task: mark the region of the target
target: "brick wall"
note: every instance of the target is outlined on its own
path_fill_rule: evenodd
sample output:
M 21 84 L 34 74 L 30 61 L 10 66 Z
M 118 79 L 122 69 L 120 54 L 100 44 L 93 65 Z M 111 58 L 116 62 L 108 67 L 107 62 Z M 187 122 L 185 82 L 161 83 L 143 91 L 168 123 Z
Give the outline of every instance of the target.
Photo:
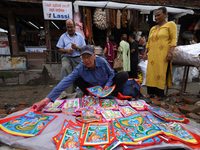
M 188 8 L 186 7 L 200 8 L 200 0 L 109 0 L 115 2 L 129 3 L 138 4 L 153 5 L 159 5 L 172 6 L 181 7 Z

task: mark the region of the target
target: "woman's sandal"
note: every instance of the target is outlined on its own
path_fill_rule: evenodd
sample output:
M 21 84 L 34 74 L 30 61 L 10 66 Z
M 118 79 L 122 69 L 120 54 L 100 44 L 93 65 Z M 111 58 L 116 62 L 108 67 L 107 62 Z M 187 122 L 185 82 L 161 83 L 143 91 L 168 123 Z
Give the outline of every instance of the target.
M 145 96 L 147 98 L 155 98 L 155 96 L 150 94 Z
M 165 98 L 164 97 L 156 96 L 155 94 L 155 98 L 157 101 L 161 101 Z

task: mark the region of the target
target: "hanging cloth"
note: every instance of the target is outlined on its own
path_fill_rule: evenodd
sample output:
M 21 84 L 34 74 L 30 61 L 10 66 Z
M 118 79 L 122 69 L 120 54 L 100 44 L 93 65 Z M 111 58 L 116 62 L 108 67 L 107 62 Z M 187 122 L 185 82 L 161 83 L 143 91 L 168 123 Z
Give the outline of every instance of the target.
M 83 17 L 84 15 L 83 19 L 84 29 L 84 33 L 88 39 L 89 33 L 88 35 L 86 31 L 88 31 L 87 27 L 87 23 L 86 10 L 85 6 L 83 6 Z
M 85 35 L 83 31 L 83 24 L 81 22 L 81 16 L 80 12 L 74 12 L 74 16 L 75 26 L 76 32 L 81 33 L 83 36 L 85 40 Z
M 131 26 L 133 21 L 133 17 L 132 10 L 129 10 L 130 15 L 130 19 L 128 24 L 129 30 L 131 30 Z
M 122 25 L 123 27 L 127 27 L 127 10 L 123 9 L 122 14 Z
M 87 23 L 89 34 L 89 42 L 91 46 L 92 44 L 93 35 L 92 30 L 92 23 L 91 10 L 90 8 L 87 8 Z
M 116 28 L 119 29 L 121 28 L 121 11 L 119 10 L 117 10 L 117 21 Z
M 127 13 L 127 20 L 130 20 L 130 11 L 132 10 L 128 10 Z
M 111 28 L 115 28 L 116 24 L 116 19 L 114 18 L 116 18 L 115 14 L 115 10 L 113 10 L 115 9 L 111 10 L 111 15 L 110 13 L 111 19 L 110 18 L 111 22 L 111 26 L 110 24 Z
M 109 11 L 109 9 L 106 9 L 106 22 L 108 25 L 109 27 L 110 23 L 110 19 L 109 14 L 110 16 Z

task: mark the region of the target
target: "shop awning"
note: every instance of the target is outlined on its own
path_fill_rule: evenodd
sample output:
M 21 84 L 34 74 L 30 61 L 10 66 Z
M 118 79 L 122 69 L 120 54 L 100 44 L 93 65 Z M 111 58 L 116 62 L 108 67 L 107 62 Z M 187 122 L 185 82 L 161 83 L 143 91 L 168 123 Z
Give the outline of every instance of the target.
M 79 6 L 97 7 L 107 8 L 114 9 L 134 9 L 142 12 L 140 13 L 142 14 L 149 14 L 151 10 L 152 11 L 153 11 L 157 9 L 162 6 L 141 5 L 132 4 L 122 3 L 113 2 L 107 1 L 75 1 L 73 5 L 74 5 L 74 10 L 75 12 L 79 12 Z M 168 12 L 169 13 L 176 14 L 175 17 L 175 18 L 179 18 L 187 14 L 194 14 L 194 11 L 190 9 L 183 9 L 172 7 L 166 7 Z

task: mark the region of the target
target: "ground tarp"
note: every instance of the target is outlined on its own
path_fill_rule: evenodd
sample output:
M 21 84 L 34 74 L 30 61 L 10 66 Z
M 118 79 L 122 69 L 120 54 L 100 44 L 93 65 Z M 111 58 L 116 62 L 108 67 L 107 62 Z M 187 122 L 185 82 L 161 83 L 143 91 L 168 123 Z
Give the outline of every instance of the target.
M 74 116 L 71 116 L 60 113 L 51 113 L 51 115 L 58 115 L 58 117 L 54 120 L 38 135 L 34 137 L 28 137 L 28 138 L 11 135 L 4 132 L 0 130 L 0 141 L 11 146 L 16 147 L 24 148 L 32 150 L 56 150 L 56 146 L 52 138 L 53 137 L 59 133 L 62 127 L 63 123 L 63 122 L 65 119 L 70 120 L 74 122 L 76 122 Z M 163 142 L 159 144 L 138 149 L 141 150 L 150 150 L 155 149 L 153 150 L 168 149 L 175 149 L 182 148 L 186 150 L 192 150 L 191 148 L 183 144 L 167 144 L 164 142 Z M 189 124 L 185 124 L 181 123 L 185 128 L 194 133 L 198 135 L 200 135 L 200 130 Z M 26 109 L 9 115 L 5 118 L 19 115 L 25 113 L 31 109 L 29 108 Z M 120 146 L 116 148 L 114 149 L 116 150 L 122 150 L 122 147 Z M 148 113 L 150 113 L 146 111 L 141 111 L 141 114 Z

